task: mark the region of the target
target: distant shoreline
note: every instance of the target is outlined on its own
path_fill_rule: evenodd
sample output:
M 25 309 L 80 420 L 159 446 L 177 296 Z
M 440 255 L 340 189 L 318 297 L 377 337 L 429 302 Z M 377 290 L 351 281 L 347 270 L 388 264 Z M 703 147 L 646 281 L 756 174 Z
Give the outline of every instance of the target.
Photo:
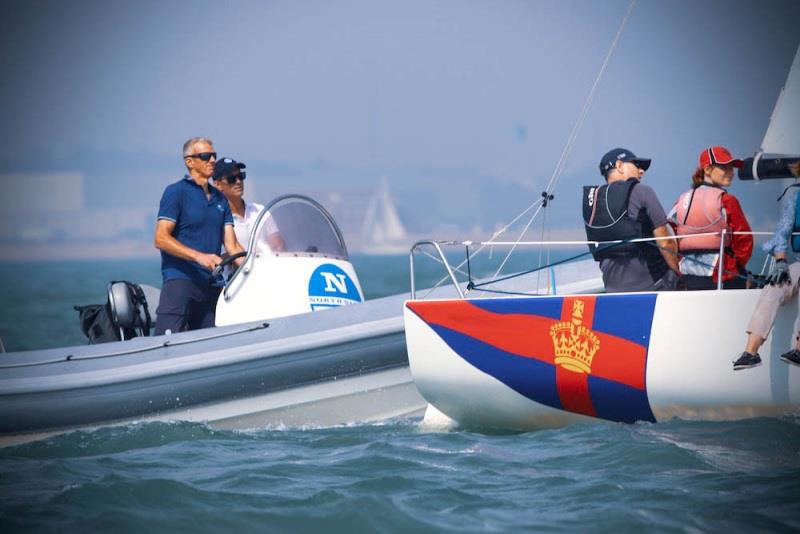
M 159 252 L 151 243 L 135 240 L 119 240 L 121 241 L 99 243 L 95 242 L 82 243 L 78 242 L 40 243 L 21 244 L 15 243 L 1 245 L 3 253 L 0 257 L 0 263 L 21 263 L 33 261 L 74 260 L 109 260 L 132 259 L 159 259 Z

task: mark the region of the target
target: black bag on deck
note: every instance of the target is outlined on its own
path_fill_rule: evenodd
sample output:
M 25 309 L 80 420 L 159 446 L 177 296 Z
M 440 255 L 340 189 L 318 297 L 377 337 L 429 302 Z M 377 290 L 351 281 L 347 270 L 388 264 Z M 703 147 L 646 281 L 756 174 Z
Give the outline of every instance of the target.
M 142 289 L 139 285 L 125 281 L 111 281 L 108 286 L 108 299 L 104 305 L 74 306 L 79 313 L 82 330 L 89 340 L 90 344 L 124 340 L 139 336 L 148 336 L 152 323 L 146 298 Z
M 118 329 L 113 324 L 108 303 L 104 305 L 97 304 L 82 306 L 74 306 L 74 309 L 79 312 L 80 323 L 82 332 L 87 336 L 90 344 L 110 342 L 120 340 Z

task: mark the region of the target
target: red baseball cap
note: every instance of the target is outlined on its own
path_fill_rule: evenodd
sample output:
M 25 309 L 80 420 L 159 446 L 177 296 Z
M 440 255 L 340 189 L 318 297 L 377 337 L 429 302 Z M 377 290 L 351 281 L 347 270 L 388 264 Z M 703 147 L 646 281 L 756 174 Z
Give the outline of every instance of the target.
M 706 149 L 699 155 L 699 165 L 701 169 L 711 165 L 724 165 L 732 163 L 734 167 L 739 168 L 743 167 L 743 161 L 733 157 L 729 150 L 722 146 L 714 146 Z

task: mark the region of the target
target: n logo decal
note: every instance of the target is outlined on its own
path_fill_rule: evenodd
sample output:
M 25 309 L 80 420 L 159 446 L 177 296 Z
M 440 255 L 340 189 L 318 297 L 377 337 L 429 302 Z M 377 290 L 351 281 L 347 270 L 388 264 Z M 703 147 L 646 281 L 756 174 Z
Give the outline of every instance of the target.
M 346 274 L 343 273 L 337 274 L 330 272 L 320 272 L 320 275 L 325 279 L 325 291 L 330 292 L 347 293 Z
M 361 293 L 354 282 L 343 269 L 334 264 L 328 263 L 319 266 L 315 269 L 310 278 L 308 287 L 309 303 L 312 311 L 356 303 L 362 301 Z

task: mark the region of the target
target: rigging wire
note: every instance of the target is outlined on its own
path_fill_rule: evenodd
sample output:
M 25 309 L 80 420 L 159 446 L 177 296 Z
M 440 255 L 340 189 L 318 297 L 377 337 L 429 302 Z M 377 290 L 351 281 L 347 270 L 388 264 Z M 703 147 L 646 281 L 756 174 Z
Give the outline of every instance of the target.
M 513 219 L 492 235 L 488 241 L 476 248 L 472 254 L 468 254 L 467 258 L 472 258 L 483 250 L 488 244 L 493 242 L 504 233 L 524 215 L 536 206 L 537 208 L 531 218 L 525 226 L 516 241 L 503 260 L 492 278 L 497 277 L 520 242 L 540 211 L 547 206 L 547 200 L 553 198 L 552 192 L 563 173 L 564 166 L 572 150 L 590 109 L 597 89 L 605 73 L 630 17 L 638 0 L 631 0 L 625 15 L 615 36 L 579 115 L 546 188 L 542 193 L 542 197 L 537 199 Z M 426 296 L 446 281 L 449 277 L 445 276 L 429 289 Z M 465 259 L 455 269 L 459 270 L 466 263 Z
M 505 265 L 516 248 L 518 244 L 522 239 L 529 228 L 535 220 L 539 213 L 544 207 L 545 203 L 543 199 L 539 199 L 540 205 L 531 217 L 521 233 L 515 243 L 508 252 L 493 276 L 493 277 L 497 277 Z M 497 234 L 489 240 L 495 239 L 494 238 Z
M 577 120 L 570 134 L 556 166 L 542 195 L 551 195 L 558 181 L 562 175 L 566 162 L 570 155 L 590 109 L 597 89 L 607 69 L 611 59 L 638 0 L 631 0 L 626 13 L 615 36 L 592 86 Z M 494 275 L 497 276 L 509 257 L 515 251 L 516 245 L 509 251 L 500 268 Z M 516 242 L 521 242 L 528 229 L 530 222 L 523 230 Z M 499 234 L 495 233 L 489 241 L 493 241 Z M 507 224 L 504 229 L 509 228 Z
M 469 258 L 473 258 L 478 254 L 493 240 L 501 235 L 511 226 L 515 223 L 533 208 L 538 207 L 541 209 L 540 205 L 542 204 L 544 198 L 538 198 L 520 213 L 511 221 L 502 228 L 496 231 L 488 241 L 483 243 L 469 255 Z M 449 275 L 445 275 L 433 286 L 429 290 L 422 298 L 427 298 L 431 292 L 438 288 L 442 284 L 449 279 Z M 464 273 L 461 269 L 467 261 L 465 260 L 455 266 L 454 271 Z M 429 253 L 424 253 L 428 256 L 432 258 L 439 263 L 443 262 Z M 536 217 L 537 210 L 532 217 L 532 219 Z

